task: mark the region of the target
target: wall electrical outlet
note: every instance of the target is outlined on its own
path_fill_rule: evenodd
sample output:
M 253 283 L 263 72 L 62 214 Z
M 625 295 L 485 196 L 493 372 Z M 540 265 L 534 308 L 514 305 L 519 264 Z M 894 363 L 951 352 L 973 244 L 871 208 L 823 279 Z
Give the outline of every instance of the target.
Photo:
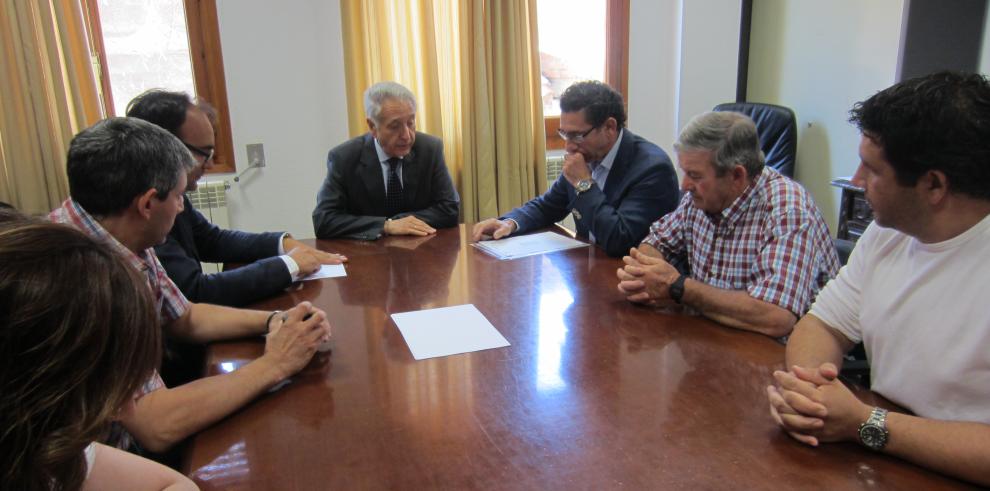
M 246 144 L 248 159 L 249 167 L 265 167 L 266 163 L 263 144 L 262 143 Z

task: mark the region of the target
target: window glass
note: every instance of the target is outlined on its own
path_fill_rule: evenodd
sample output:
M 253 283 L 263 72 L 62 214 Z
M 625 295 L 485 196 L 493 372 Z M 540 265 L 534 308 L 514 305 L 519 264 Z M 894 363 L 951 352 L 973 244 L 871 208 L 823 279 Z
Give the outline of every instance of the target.
M 538 26 L 544 112 L 545 116 L 560 116 L 559 99 L 561 93 L 574 82 L 584 80 L 605 80 L 606 24 L 606 0 L 538 0 Z
M 98 0 L 98 7 L 115 113 L 121 117 L 126 111 L 127 103 L 137 95 L 151 88 L 158 88 L 195 94 L 183 0 Z

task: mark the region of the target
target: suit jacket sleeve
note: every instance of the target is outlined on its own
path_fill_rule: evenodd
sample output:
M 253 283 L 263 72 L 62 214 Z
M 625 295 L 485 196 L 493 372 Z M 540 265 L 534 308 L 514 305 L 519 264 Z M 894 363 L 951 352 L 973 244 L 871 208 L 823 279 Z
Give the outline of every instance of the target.
M 318 239 L 347 238 L 366 240 L 374 240 L 382 235 L 386 216 L 364 216 L 351 214 L 348 209 L 349 197 L 349 187 L 343 174 L 343 166 L 334 164 L 349 159 L 357 160 L 358 156 L 345 156 L 337 154 L 337 148 L 329 152 L 327 160 L 327 175 L 318 194 L 316 207 L 312 215 L 315 235 Z
M 617 205 L 613 205 L 603 192 L 596 186 L 576 197 L 570 206 L 578 210 L 581 216 L 579 223 L 594 234 L 596 241 L 609 256 L 618 257 L 627 254 L 630 248 L 636 247 L 647 234 L 652 223 L 660 217 L 676 208 L 678 196 L 677 179 L 672 165 L 669 161 L 663 162 L 653 162 L 649 165 L 638 165 L 633 167 L 627 175 L 625 181 L 631 183 Z
M 278 255 L 280 239 L 285 233 L 277 232 L 253 233 L 222 229 L 210 222 L 197 210 L 193 209 L 189 205 L 189 210 L 185 210 L 182 215 L 191 228 L 193 238 L 201 261 L 221 263 L 233 262 L 240 263 L 246 263 Z
M 190 301 L 194 302 L 233 306 L 241 306 L 255 302 L 279 292 L 291 284 L 291 277 L 285 264 L 278 256 L 279 233 L 252 234 L 243 232 L 223 230 L 210 223 L 197 211 L 190 207 L 177 217 L 177 222 L 163 244 L 156 246 L 155 250 L 168 275 Z M 239 268 L 218 273 L 207 274 L 202 271 L 200 260 L 211 262 L 244 262 L 251 263 Z M 184 226 L 192 233 L 193 244 L 183 244 L 181 235 L 177 229 Z M 195 246 L 202 254 L 199 259 L 190 249 Z
M 517 221 L 519 233 L 545 227 L 561 220 L 572 210 L 578 210 L 575 221 L 580 235 L 594 234 L 596 242 L 609 255 L 615 257 L 621 256 L 637 245 L 647 233 L 651 223 L 677 206 L 678 192 L 676 174 L 668 157 L 659 148 L 649 144 L 652 149 L 645 148 L 646 142 L 629 133 L 629 157 L 621 150 L 607 180 L 608 195 L 596 184 L 589 190 L 578 195 L 572 185 L 561 175 L 546 193 L 503 216 Z
M 518 225 L 516 233 L 523 233 L 533 230 L 550 226 L 552 224 L 564 219 L 569 211 L 570 196 L 572 187 L 561 174 L 546 193 L 531 200 L 520 207 L 512 210 L 501 218 L 513 219 Z
M 458 222 L 459 208 L 459 197 L 454 187 L 445 162 L 442 144 L 439 140 L 429 153 L 428 159 L 430 187 L 431 193 L 429 206 L 419 210 L 395 215 L 399 217 L 413 215 L 435 228 L 447 228 L 456 226 Z

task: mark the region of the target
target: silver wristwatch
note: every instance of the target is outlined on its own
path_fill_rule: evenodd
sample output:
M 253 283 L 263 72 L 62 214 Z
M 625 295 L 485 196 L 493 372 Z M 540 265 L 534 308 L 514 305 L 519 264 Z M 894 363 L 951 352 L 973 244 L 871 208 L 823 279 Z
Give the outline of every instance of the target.
M 589 190 L 590 190 L 594 182 L 592 179 L 586 179 L 579 182 L 576 187 L 576 194 L 580 194 Z
M 888 411 L 879 407 L 875 407 L 872 411 L 868 420 L 859 426 L 859 436 L 861 443 L 873 450 L 878 451 L 883 449 L 887 443 L 889 438 L 889 432 L 886 427 L 886 419 Z

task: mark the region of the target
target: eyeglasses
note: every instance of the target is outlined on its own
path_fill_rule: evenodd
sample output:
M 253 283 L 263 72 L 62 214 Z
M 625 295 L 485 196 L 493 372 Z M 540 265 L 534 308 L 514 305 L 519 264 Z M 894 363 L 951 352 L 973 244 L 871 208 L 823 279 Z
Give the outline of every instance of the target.
M 213 158 L 215 150 L 214 148 L 206 148 L 206 149 L 197 147 L 184 142 L 182 143 L 194 154 L 202 158 L 202 162 L 205 163 L 209 161 Z
M 597 125 L 586 131 L 582 132 L 566 132 L 561 129 L 558 129 L 558 134 L 561 138 L 567 142 L 571 142 L 577 144 L 582 143 L 589 134 L 600 127 L 602 125 Z

